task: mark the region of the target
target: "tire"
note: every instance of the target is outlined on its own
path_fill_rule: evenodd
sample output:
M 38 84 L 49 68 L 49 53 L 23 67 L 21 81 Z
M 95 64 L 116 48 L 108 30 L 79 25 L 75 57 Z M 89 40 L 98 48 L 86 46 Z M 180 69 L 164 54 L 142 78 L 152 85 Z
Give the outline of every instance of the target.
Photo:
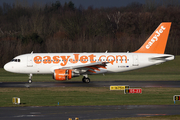
M 29 78 L 28 83 L 31 84 L 32 82 L 31 78 L 30 80 Z
M 82 80 L 82 82 L 86 83 L 90 83 L 90 79 L 85 77 L 83 77 Z
M 85 83 L 90 83 L 90 79 L 88 78 L 86 78 L 84 79 Z

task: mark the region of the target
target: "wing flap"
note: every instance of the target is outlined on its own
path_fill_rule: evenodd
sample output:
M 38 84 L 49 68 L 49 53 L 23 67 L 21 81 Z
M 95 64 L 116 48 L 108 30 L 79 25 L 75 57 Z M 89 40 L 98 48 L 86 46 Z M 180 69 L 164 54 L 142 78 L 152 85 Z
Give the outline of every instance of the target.
M 75 69 L 87 67 L 91 67 L 100 65 L 103 66 L 108 63 L 110 62 L 94 62 L 96 63 L 91 63 L 78 65 L 66 67 L 62 67 L 64 68 L 62 69 L 67 68 Z

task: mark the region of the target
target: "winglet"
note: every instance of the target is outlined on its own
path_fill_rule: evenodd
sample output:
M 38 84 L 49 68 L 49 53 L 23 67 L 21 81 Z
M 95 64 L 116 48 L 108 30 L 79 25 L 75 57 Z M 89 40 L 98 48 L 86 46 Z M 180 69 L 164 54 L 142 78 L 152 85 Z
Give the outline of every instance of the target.
M 147 40 L 141 47 L 140 49 L 134 52 L 135 53 L 153 53 L 164 54 L 165 49 L 169 33 L 169 31 L 171 26 L 171 22 L 164 22 L 160 24 L 157 28 Z

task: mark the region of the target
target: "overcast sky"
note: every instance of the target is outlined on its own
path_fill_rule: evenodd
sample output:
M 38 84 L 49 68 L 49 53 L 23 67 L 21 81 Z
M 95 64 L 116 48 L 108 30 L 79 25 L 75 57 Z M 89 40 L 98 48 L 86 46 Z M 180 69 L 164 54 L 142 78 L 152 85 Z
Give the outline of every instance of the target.
M 63 5 L 66 2 L 72 1 L 75 5 L 75 7 L 79 7 L 81 5 L 85 8 L 87 8 L 89 6 L 93 6 L 94 8 L 107 7 L 116 7 L 125 6 L 133 2 L 138 2 L 142 4 L 144 4 L 146 0 L 0 0 L 0 5 L 4 4 L 2 3 L 4 2 L 12 4 L 16 2 L 17 1 L 27 1 L 29 5 L 32 5 L 33 2 L 37 2 L 36 3 L 44 5 L 44 4 L 49 3 L 53 3 L 57 1 L 61 1 L 59 2 Z

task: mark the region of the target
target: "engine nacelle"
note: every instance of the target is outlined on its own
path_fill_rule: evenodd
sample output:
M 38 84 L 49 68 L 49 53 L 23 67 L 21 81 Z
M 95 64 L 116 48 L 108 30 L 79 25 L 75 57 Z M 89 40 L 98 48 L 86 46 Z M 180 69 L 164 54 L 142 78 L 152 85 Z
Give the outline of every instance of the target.
M 73 77 L 77 77 L 80 75 L 76 73 L 75 74 L 72 70 L 66 69 L 56 69 L 54 70 L 53 79 L 61 81 L 66 80 L 68 80 L 72 78 Z

